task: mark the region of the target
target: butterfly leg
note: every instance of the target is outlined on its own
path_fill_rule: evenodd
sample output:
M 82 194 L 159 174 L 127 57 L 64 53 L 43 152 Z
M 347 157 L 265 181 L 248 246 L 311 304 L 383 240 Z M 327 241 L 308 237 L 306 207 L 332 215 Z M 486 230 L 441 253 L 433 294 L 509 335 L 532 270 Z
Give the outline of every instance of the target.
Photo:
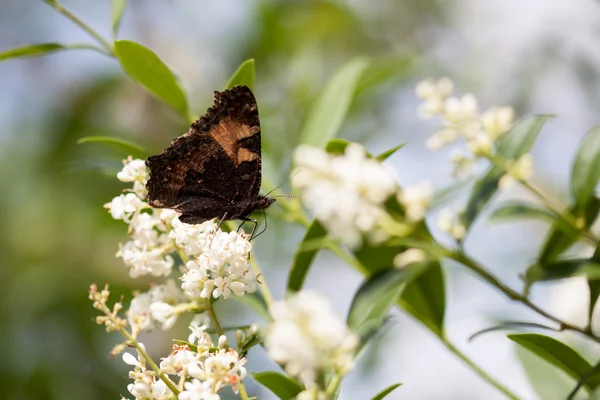
M 236 231 L 236 232 L 240 233 L 238 232 L 242 229 L 243 225 L 248 221 L 244 220 L 243 220 L 241 224 L 238 227 Z
M 222 224 L 225 220 L 227 217 L 227 212 L 225 212 L 225 213 L 221 219 L 219 221 L 216 227 L 215 232 L 219 230 Z M 212 240 L 213 241 L 215 235 L 213 235 L 210 240 L 209 244 L 209 248 L 212 244 Z
M 252 240 L 254 235 L 254 233 L 257 227 L 257 220 L 249 218 L 245 217 L 247 218 L 240 218 L 241 221 L 242 219 L 242 224 L 238 227 L 238 231 L 246 222 L 251 222 L 253 225 L 253 227 L 251 231 L 249 240 Z

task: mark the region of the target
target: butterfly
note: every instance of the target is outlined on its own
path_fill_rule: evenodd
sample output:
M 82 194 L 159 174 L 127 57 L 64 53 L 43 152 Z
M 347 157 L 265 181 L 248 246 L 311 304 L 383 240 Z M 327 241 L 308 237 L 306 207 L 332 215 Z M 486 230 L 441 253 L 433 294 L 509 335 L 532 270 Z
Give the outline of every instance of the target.
M 176 210 L 181 214 L 179 218 L 183 223 L 194 224 L 217 218 L 221 221 L 232 220 L 250 221 L 254 223 L 253 235 L 257 222 L 249 217 L 253 211 L 267 209 L 276 199 L 260 195 L 261 177 L 261 148 L 260 125 L 256 100 L 251 90 L 245 86 L 236 86 L 222 92 L 214 91 L 214 103 L 205 115 L 192 124 L 188 132 L 172 141 L 171 145 L 160 154 L 147 158 L 146 163 L 150 170 L 150 175 L 147 184 L 149 204 L 155 208 L 164 208 Z

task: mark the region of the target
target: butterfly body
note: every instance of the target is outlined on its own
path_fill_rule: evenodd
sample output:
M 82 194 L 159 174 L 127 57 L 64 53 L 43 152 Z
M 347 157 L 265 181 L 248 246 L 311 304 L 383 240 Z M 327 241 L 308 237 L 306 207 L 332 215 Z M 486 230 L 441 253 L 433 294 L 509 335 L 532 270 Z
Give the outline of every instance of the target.
M 181 213 L 180 220 L 186 223 L 199 223 L 215 218 L 226 220 L 240 219 L 249 220 L 249 215 L 255 210 L 265 209 L 273 203 L 274 199 L 259 195 L 261 183 L 261 148 L 259 116 L 256 101 L 250 89 L 244 86 L 237 86 L 223 92 L 215 92 L 215 102 L 203 117 L 193 123 L 188 133 L 173 140 L 171 146 L 158 155 L 150 157 L 145 161 L 150 170 L 150 177 L 147 184 L 149 204 L 156 208 L 171 208 Z

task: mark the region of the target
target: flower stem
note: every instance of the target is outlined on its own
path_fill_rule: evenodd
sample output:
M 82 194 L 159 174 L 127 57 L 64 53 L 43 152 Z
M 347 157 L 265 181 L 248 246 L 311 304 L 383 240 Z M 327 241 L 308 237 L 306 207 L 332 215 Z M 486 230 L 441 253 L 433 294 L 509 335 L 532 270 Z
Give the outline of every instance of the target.
M 517 396 L 497 381 L 482 369 L 463 353 L 451 343 L 448 339 L 444 337 L 440 337 L 441 340 L 446 347 L 472 369 L 474 372 L 491 385 L 503 393 L 509 398 L 515 400 L 519 400 L 519 397 Z
M 335 393 L 343 378 L 343 373 L 337 373 L 327 386 L 326 393 L 326 398 L 329 398 Z
M 519 183 L 537 197 L 540 202 L 553 214 L 564 223 L 572 227 L 575 231 L 579 232 L 586 239 L 592 242 L 592 244 L 596 244 L 600 239 L 589 230 L 577 223 L 577 218 L 567 211 L 560 211 L 559 207 L 554 206 L 551 201 L 530 183 L 523 179 L 516 179 Z M 508 172 L 507 161 L 496 155 L 487 157 L 491 164 L 505 172 Z
M 481 277 L 492 286 L 498 289 L 510 299 L 521 303 L 540 315 L 558 324 L 560 330 L 568 330 L 579 333 L 584 336 L 593 341 L 600 343 L 600 338 L 596 336 L 588 330 L 576 326 L 563 321 L 557 317 L 543 310 L 533 303 L 525 296 L 517 292 L 509 287 L 473 259 L 461 251 L 450 251 L 448 257 L 462 264 Z
M 99 34 L 70 11 L 57 1 L 46 1 L 49 5 L 53 7 L 55 10 L 69 19 L 85 31 L 97 41 L 104 47 L 109 55 L 114 57 L 115 55 L 114 51 L 112 47 L 108 41 L 107 41 Z
M 263 279 L 258 283 L 260 290 L 267 305 L 269 310 L 273 302 L 273 298 L 269 288 L 265 281 L 264 276 L 262 273 L 261 269 L 256 260 L 255 257 L 250 257 L 249 262 L 257 280 L 259 279 L 259 275 Z
M 139 343 L 136 339 L 132 337 L 126 329 L 122 328 L 120 332 L 128 341 L 129 343 L 133 344 L 136 349 L 141 356 L 143 356 L 146 361 L 157 375 L 169 388 L 176 396 L 180 391 L 177 387 L 174 382 L 169 379 L 167 375 L 160 371 L 160 369 L 156 363 L 152 360 L 145 350 Z
M 239 384 L 238 382 L 240 398 L 243 400 L 248 400 L 248 395 L 244 386 L 241 380 L 240 380 Z
M 212 298 L 206 299 L 206 310 L 213 324 L 217 334 L 219 337 L 223 335 L 223 331 L 220 325 L 213 307 L 213 298 L 211 297 Z

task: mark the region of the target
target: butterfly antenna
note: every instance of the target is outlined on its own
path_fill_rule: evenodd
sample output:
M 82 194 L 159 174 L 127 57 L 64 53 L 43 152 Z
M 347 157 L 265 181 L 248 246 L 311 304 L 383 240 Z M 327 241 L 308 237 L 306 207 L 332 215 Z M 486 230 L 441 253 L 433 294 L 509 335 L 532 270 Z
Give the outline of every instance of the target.
M 265 222 L 265 226 L 264 229 L 252 238 L 253 239 L 257 238 L 259 236 L 265 232 L 267 228 L 268 223 L 267 222 L 267 218 L 266 214 L 265 209 L 262 209 L 263 213 Z
M 271 197 L 278 198 L 302 198 L 302 196 L 298 195 L 279 195 L 277 196 L 273 196 Z
M 267 193 L 265 196 L 267 196 L 271 193 L 283 186 L 285 184 L 289 182 L 291 178 L 295 173 L 291 175 L 282 183 Z M 272 196 L 275 197 L 285 197 L 283 196 Z

